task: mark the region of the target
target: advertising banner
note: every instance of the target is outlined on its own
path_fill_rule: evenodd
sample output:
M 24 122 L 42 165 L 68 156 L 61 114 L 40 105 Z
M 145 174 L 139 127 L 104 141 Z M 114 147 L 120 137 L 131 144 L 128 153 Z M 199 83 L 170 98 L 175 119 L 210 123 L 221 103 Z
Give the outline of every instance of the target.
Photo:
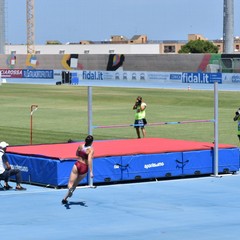
M 211 84 L 217 81 L 217 82 L 221 84 L 222 82 L 222 73 L 212 73 L 194 72 L 183 72 L 182 75 L 182 83 L 192 83 L 209 84 L 209 83 Z
M 162 80 L 167 81 L 171 80 L 176 81 L 181 81 L 181 73 L 160 72 L 149 72 L 129 71 L 79 71 L 78 73 L 80 81 L 81 80 L 89 80 L 108 81 L 106 80 L 116 81 L 120 80 L 127 81 L 133 81 L 131 82 L 138 81 L 144 82 L 151 81 L 157 81 Z
M 53 79 L 54 77 L 54 71 L 52 70 L 35 70 L 25 69 L 23 70 L 22 71 L 22 77 L 25 78 L 31 78 L 35 79 L 33 78 L 42 79 Z
M 154 87 L 162 87 L 162 84 L 178 84 L 193 84 L 208 85 L 217 82 L 222 85 L 222 84 L 239 85 L 240 83 L 240 73 L 224 73 L 216 72 L 218 73 L 194 72 L 157 72 L 135 71 L 103 71 L 83 70 L 69 71 L 70 73 L 69 82 L 63 82 L 62 75 L 63 70 L 46 70 L 24 69 L 0 69 L 2 79 L 9 78 L 8 82 L 14 82 L 16 78 L 19 83 L 26 83 L 26 79 L 30 83 L 32 78 L 34 83 L 38 80 L 41 85 L 43 79 L 49 80 L 51 84 L 56 82 L 72 84 L 76 85 L 89 86 L 87 85 L 96 86 L 125 86 Z
M 22 78 L 22 69 L 0 69 L 1 73 L 1 78 Z
M 234 84 L 240 84 L 240 73 L 233 73 L 235 74 L 231 73 L 225 73 L 225 75 L 224 73 L 222 77 L 223 79 L 223 83 Z
M 136 82 L 137 83 L 188 83 L 195 84 L 193 83 L 202 84 L 212 84 L 216 81 L 221 84 L 223 83 L 223 73 L 214 73 L 192 72 L 151 72 L 129 71 L 77 71 L 77 75 L 79 79 L 79 83 L 88 81 L 103 82 L 108 81 L 132 83 Z M 235 82 L 240 81 L 240 75 L 235 74 L 232 78 Z M 225 78 L 229 80 L 229 77 Z

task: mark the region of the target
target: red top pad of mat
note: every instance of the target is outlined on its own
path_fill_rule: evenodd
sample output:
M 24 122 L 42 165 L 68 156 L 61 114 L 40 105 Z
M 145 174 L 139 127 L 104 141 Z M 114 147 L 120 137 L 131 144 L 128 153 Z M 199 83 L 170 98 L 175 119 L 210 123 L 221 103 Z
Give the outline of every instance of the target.
M 145 138 L 141 139 L 132 139 L 112 140 L 96 141 L 93 143 L 94 151 L 94 157 L 121 156 L 126 155 L 149 154 L 159 153 L 176 152 L 192 151 L 201 150 L 208 150 L 214 148 L 214 144 L 207 142 L 200 142 L 181 140 L 170 139 L 160 138 Z M 38 155 L 44 157 L 48 157 L 58 159 L 76 159 L 76 150 L 79 145 L 84 143 L 82 142 L 75 142 L 73 143 L 66 143 L 48 144 L 34 145 L 14 146 L 10 146 L 7 148 L 7 152 L 12 153 L 24 155 Z M 237 146 L 225 144 L 219 144 L 219 148 L 234 148 Z

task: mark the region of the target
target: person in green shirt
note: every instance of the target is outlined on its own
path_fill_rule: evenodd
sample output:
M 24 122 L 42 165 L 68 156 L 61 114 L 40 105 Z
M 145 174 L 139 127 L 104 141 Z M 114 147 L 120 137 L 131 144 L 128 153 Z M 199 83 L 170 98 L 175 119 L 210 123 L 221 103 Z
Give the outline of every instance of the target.
M 237 130 L 237 135 L 240 142 L 240 107 L 235 113 L 235 115 L 233 119 L 234 121 L 238 121 L 238 126 L 237 124 L 238 127 L 237 128 L 238 132 Z
M 133 110 L 135 110 L 135 115 L 134 128 L 136 129 L 137 137 L 140 138 L 141 138 L 140 129 L 141 127 L 142 134 L 144 139 L 146 137 L 146 133 L 145 126 L 147 124 L 146 117 L 146 109 L 147 105 L 143 100 L 141 96 L 138 96 L 133 107 Z

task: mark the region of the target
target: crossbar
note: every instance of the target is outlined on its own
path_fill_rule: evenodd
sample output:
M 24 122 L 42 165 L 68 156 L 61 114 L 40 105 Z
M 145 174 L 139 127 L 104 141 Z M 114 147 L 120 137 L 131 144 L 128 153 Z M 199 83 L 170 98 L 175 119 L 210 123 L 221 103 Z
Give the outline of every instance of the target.
M 209 119 L 211 120 L 189 120 L 183 121 L 167 122 L 162 122 L 152 123 L 148 123 L 147 126 L 154 126 L 172 124 L 180 124 L 197 123 L 211 122 L 215 122 L 215 120 L 214 119 Z M 124 124 L 120 125 L 107 125 L 97 126 L 93 126 L 93 128 L 117 128 L 132 127 L 136 127 L 140 126 L 139 127 L 143 126 L 143 124 Z

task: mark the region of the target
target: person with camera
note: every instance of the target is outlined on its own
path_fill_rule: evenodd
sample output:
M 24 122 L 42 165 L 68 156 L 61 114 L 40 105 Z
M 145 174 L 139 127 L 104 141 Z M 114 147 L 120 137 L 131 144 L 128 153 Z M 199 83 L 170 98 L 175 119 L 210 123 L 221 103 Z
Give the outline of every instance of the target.
M 146 109 L 147 105 L 143 100 L 141 96 L 138 96 L 133 107 L 133 110 L 136 110 L 135 115 L 134 128 L 136 129 L 137 137 L 140 138 L 141 138 L 140 129 L 141 127 L 141 131 L 144 139 L 146 137 L 146 133 L 145 126 L 147 124 L 146 117 Z
M 240 107 L 235 113 L 235 115 L 233 119 L 234 121 L 238 121 L 238 135 L 237 135 L 240 142 Z

